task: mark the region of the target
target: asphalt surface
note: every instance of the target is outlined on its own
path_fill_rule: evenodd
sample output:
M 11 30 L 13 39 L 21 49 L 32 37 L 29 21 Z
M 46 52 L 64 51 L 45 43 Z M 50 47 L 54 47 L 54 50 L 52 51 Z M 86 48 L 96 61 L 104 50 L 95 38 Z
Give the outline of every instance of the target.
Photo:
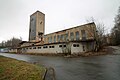
M 47 67 L 47 68 L 51 67 L 54 68 L 55 76 L 56 80 L 120 80 L 120 54 L 119 56 L 120 52 L 120 48 L 118 47 L 111 46 L 111 48 L 114 48 L 114 50 L 113 52 L 118 55 L 108 55 L 98 56 L 88 57 L 72 58 L 56 57 L 41 56 L 29 55 L 14 54 L 4 53 L 0 53 L 0 55 L 2 55 L 8 57 L 14 58 L 19 60 L 28 61 L 26 62 L 36 63 Z M 51 76 L 47 75 L 48 77 L 47 76 L 46 80 L 51 80 L 52 78 Z M 47 72 L 51 75 L 53 75 L 53 72 L 51 71 Z

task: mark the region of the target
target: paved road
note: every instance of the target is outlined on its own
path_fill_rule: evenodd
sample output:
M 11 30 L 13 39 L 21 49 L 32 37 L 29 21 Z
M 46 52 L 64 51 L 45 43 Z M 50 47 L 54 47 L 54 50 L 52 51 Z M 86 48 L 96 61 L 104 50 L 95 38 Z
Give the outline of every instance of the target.
M 73 58 L 54 57 L 41 56 L 27 55 L 14 54 L 4 53 L 0 53 L 0 55 L 2 55 L 13 58 L 20 60 L 26 61 L 29 62 L 38 62 L 36 63 L 41 64 L 48 67 L 53 67 L 55 69 L 56 79 L 57 80 L 120 80 L 120 55 L 109 55 L 99 56 L 89 57 Z M 117 50 L 116 48 L 115 52 L 120 53 L 118 48 Z

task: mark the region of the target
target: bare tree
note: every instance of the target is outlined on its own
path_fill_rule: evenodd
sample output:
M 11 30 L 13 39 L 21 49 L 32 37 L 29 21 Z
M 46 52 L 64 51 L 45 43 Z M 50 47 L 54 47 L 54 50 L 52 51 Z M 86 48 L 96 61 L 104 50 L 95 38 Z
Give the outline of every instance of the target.
M 97 26 L 97 35 L 98 33 L 97 37 L 97 41 L 98 49 L 101 49 L 104 43 L 105 30 L 105 27 L 103 23 L 98 23 Z
M 10 47 L 14 48 L 18 47 L 19 44 L 22 40 L 18 38 L 13 38 L 15 37 L 11 38 L 11 39 L 6 41 L 2 41 L 2 42 L 1 45 L 2 43 L 1 47 Z
M 111 34 L 112 40 L 114 45 L 120 45 L 120 40 L 119 42 L 120 38 L 120 8 L 119 6 L 118 13 L 115 17 L 114 20 L 114 24 L 115 22 L 113 29 L 112 27 Z
M 89 32 L 89 34 L 91 33 L 92 38 L 93 36 L 96 42 L 95 48 L 94 51 L 97 51 L 101 49 L 103 45 L 104 41 L 105 29 L 105 25 L 102 23 L 97 21 L 92 17 L 86 20 L 86 21 L 90 23 L 91 22 L 95 22 L 96 26 L 96 29 L 94 29 L 91 27 L 90 27 L 92 31 L 93 29 L 92 34 L 91 31 L 89 31 L 90 29 L 87 30 L 88 29 L 85 29 Z

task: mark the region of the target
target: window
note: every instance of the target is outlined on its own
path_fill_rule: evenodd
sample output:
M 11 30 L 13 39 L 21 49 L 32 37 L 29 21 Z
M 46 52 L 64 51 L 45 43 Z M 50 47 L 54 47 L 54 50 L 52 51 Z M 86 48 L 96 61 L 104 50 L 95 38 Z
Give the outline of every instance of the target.
M 66 45 L 59 45 L 59 47 L 66 47 Z
M 43 48 L 49 48 L 47 46 L 43 46 Z
M 66 33 L 65 35 L 65 39 L 67 42 L 68 38 L 68 33 Z
M 54 46 L 51 47 L 54 48 Z
M 41 47 L 38 47 L 38 49 L 41 49 Z
M 86 38 L 86 34 L 85 30 L 81 30 L 82 38 Z
M 33 18 L 31 18 L 31 21 L 33 21 Z
M 47 40 L 45 39 L 47 39 L 45 35 L 44 38 L 44 42 L 46 43 Z
M 76 44 L 73 44 L 73 47 L 76 47 Z
M 74 39 L 74 33 L 72 32 L 71 31 L 70 36 L 71 41 L 75 40 Z
M 46 48 L 44 45 L 43 48 Z
M 42 24 L 42 21 L 39 23 Z
M 63 46 L 66 47 L 66 45 Z
M 33 49 L 31 47 L 28 49 Z
M 54 36 L 54 44 L 56 41 L 56 36 Z
M 46 39 L 48 39 L 48 43 L 51 43 L 49 41 L 49 37 Z
M 76 34 L 76 40 L 79 40 L 79 31 L 77 31 Z
M 49 48 L 54 48 L 54 46 L 49 46 Z
M 35 49 L 34 46 L 33 49 Z
M 34 41 L 36 38 L 37 37 L 34 37 Z
M 36 49 L 36 47 L 33 47 L 33 49 Z
M 51 48 L 51 46 L 48 47 Z
M 50 38 L 50 43 L 52 43 L 52 35 Z
M 62 45 L 59 45 L 59 47 L 62 47 Z
M 77 44 L 76 47 L 79 47 L 79 44 Z
M 60 35 L 58 35 L 57 38 L 58 42 L 60 42 Z
M 61 35 L 61 40 L 64 41 L 64 35 Z
M 52 43 L 52 36 L 50 37 L 48 37 L 48 43 Z
M 83 44 L 83 51 L 85 51 L 85 46 Z
M 79 47 L 79 44 L 73 44 L 73 47 Z

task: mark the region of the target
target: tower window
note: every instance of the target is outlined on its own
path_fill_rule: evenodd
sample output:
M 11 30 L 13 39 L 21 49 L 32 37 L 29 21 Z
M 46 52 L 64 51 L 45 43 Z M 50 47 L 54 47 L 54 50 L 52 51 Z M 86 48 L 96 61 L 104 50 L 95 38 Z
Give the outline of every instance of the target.
M 42 24 L 42 21 L 39 23 Z
M 31 21 L 33 21 L 33 18 L 31 18 Z

